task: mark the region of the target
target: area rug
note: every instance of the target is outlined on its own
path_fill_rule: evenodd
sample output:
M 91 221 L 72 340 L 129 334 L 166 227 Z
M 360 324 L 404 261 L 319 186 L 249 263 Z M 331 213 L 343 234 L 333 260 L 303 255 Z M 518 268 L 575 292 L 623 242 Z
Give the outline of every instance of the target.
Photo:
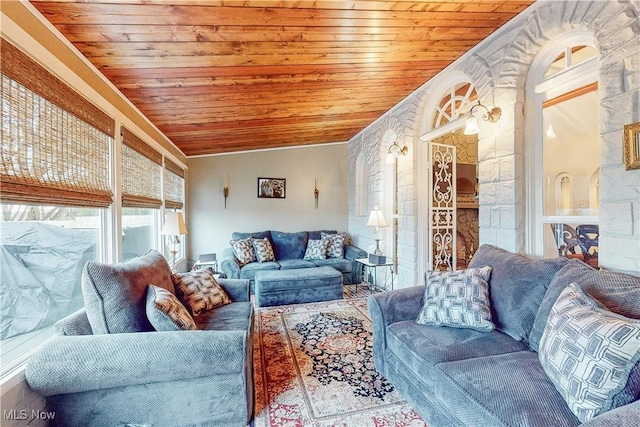
M 258 427 L 285 426 L 352 426 L 357 427 L 374 426 L 378 427 L 407 426 L 418 427 L 426 425 L 415 411 L 404 401 L 387 380 L 375 371 L 372 356 L 372 328 L 366 305 L 366 299 L 357 298 L 325 302 L 257 309 L 254 349 L 255 385 L 256 404 L 254 425 Z

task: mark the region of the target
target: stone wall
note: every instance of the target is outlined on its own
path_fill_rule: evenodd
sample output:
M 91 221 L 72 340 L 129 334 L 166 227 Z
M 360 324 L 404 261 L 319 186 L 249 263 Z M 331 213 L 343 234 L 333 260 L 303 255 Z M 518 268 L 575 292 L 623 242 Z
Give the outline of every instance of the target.
M 601 129 L 600 226 L 600 263 L 603 268 L 640 274 L 640 170 L 625 171 L 622 158 L 622 131 L 624 124 L 640 121 L 640 3 L 636 1 L 537 2 L 427 83 L 349 141 L 350 174 L 349 213 L 349 231 L 359 243 L 373 242 L 370 230 L 364 225 L 367 219 L 353 215 L 355 191 L 353 161 L 361 151 L 366 152 L 371 173 L 369 182 L 370 202 L 385 200 L 385 175 L 381 172 L 384 160 L 381 155 L 382 135 L 391 127 L 402 131 L 404 140 L 410 148 L 409 155 L 398 162 L 398 190 L 399 213 L 398 246 L 398 283 L 401 288 L 419 283 L 419 276 L 424 270 L 420 241 L 426 232 L 420 206 L 425 204 L 426 188 L 421 179 L 423 164 L 420 136 L 428 128 L 433 112 L 431 106 L 451 85 L 451 81 L 462 76 L 474 85 L 483 104 L 500 106 L 503 115 L 494 128 L 481 127 L 478 143 L 480 194 L 479 222 L 481 243 L 493 244 L 512 251 L 523 253 L 530 252 L 527 215 L 529 203 L 526 193 L 526 141 L 530 140 L 525 114 L 527 74 L 536 55 L 548 43 L 560 35 L 572 31 L 584 31 L 591 35 L 599 52 L 599 81 Z

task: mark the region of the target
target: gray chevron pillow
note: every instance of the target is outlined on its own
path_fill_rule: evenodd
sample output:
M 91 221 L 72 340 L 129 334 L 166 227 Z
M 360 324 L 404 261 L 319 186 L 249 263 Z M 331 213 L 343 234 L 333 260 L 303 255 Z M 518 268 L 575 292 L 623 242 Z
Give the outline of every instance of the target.
M 329 241 L 323 238 L 321 239 L 312 239 L 308 240 L 307 246 L 303 260 L 327 259 L 327 248 Z

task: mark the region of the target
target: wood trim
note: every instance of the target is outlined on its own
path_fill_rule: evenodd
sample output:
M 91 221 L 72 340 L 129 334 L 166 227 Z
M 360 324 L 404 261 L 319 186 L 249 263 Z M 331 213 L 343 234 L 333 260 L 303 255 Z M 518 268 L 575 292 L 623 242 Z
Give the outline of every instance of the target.
M 554 98 L 544 101 L 542 105 L 543 109 L 560 103 L 580 96 L 594 91 L 598 90 L 598 82 L 594 82 L 558 96 Z

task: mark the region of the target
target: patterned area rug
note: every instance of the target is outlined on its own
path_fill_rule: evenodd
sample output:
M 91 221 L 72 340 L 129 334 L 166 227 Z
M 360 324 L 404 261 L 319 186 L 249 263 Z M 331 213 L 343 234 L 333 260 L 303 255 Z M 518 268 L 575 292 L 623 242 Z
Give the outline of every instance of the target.
M 390 383 L 374 370 L 372 355 L 371 324 L 364 298 L 256 309 L 255 367 L 256 401 L 254 426 L 258 427 L 285 426 L 376 426 L 380 427 L 407 426 L 417 427 L 426 425 L 419 416 L 400 396 Z

